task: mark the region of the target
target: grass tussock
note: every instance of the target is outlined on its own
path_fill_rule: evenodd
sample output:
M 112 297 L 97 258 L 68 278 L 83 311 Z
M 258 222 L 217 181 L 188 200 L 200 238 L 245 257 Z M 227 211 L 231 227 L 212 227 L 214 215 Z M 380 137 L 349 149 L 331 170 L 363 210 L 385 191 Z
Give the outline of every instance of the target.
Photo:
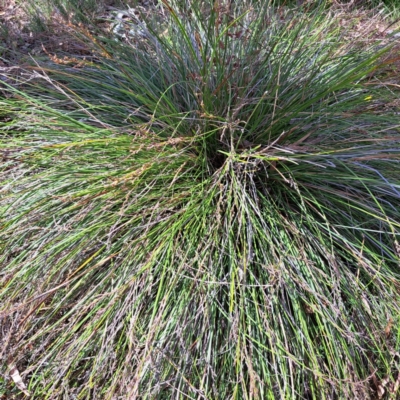
M 308 15 L 277 12 L 271 4 L 216 2 L 165 2 L 162 29 L 149 21 L 140 28 L 142 33 L 123 42 L 102 38 L 91 41 L 97 58 L 76 68 L 61 64 L 37 66 L 23 86 L 3 83 L 1 124 L 0 213 L 0 303 L 2 375 L 9 378 L 11 366 L 18 370 L 23 384 L 4 379 L 4 390 L 15 394 L 23 387 L 37 399 L 172 399 L 292 399 L 395 398 L 399 385 L 399 247 L 400 165 L 398 116 L 385 105 L 394 101 L 396 92 L 362 84 L 374 72 L 385 49 L 357 48 L 342 43 L 338 29 L 317 10 Z

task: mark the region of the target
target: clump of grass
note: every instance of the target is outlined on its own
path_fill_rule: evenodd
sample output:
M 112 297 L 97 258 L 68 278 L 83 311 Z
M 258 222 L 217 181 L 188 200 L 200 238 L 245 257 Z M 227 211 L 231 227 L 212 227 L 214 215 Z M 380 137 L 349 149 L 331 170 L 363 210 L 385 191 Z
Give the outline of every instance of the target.
M 210 2 L 164 3 L 165 16 L 162 34 L 148 22 L 144 36 L 125 43 L 96 39 L 97 61 L 78 69 L 62 66 L 38 67 L 25 89 L 7 88 L 15 96 L 3 101 L 9 120 L 2 122 L 1 217 L 0 243 L 2 351 L 3 371 L 15 364 L 34 398 L 169 398 L 237 399 L 308 398 L 312 399 L 373 398 L 374 393 L 394 394 L 399 366 L 399 243 L 399 131 L 397 115 L 379 112 L 383 104 L 380 92 L 367 92 L 361 81 L 375 69 L 380 53 L 373 49 L 355 50 L 339 41 L 339 34 L 319 11 L 306 16 L 278 14 L 271 4 Z
M 29 15 L 46 28 L 47 23 L 51 20 L 51 17 L 55 12 L 67 21 L 77 23 L 88 23 L 93 22 L 97 15 L 103 11 L 106 4 L 104 0 L 97 1 L 95 0 L 71 0 L 67 1 L 63 0 L 37 0 L 39 1 L 28 0 L 24 6 Z

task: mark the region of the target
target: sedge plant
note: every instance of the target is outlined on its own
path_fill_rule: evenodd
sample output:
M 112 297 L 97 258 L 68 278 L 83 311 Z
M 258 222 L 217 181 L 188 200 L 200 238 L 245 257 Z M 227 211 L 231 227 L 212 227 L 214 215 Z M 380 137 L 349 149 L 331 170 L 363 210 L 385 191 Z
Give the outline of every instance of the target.
M 397 115 L 385 106 L 396 94 L 363 86 L 363 80 L 375 72 L 382 51 L 343 44 L 335 26 L 319 10 L 300 16 L 266 2 L 164 1 L 162 29 L 148 20 L 143 35 L 120 42 L 110 38 L 91 38 L 96 58 L 77 67 L 49 64 L 35 66 L 30 78 L 19 85 L 3 84 L 1 127 L 0 218 L 0 303 L 2 376 L 7 377 L 9 393 L 26 392 L 39 399 L 326 399 L 393 397 L 398 385 L 400 331 L 399 274 L 400 139 Z M 19 386 L 10 377 L 11 367 L 20 372 Z

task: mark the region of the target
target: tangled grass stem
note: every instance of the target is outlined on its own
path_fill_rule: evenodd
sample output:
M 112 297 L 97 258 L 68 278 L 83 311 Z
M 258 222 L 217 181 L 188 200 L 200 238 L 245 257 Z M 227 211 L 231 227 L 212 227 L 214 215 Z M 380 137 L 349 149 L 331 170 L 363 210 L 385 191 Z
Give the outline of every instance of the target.
M 22 390 L 39 399 L 189 398 L 194 399 L 330 399 L 396 396 L 399 366 L 399 244 L 400 177 L 398 116 L 393 111 L 375 112 L 393 101 L 394 92 L 363 85 L 364 78 L 375 69 L 381 53 L 370 47 L 357 52 L 342 42 L 334 25 L 318 10 L 303 16 L 284 15 L 265 2 L 181 2 L 169 1 L 166 8 L 162 35 L 149 20 L 145 39 L 121 42 L 102 38 L 97 63 L 74 70 L 65 65 L 42 65 L 22 89 L 3 85 L 8 97 L 0 102 L 7 118 L 1 119 L 0 218 L 0 350 L 3 376 L 19 376 L 26 387 L 6 383 L 7 396 Z

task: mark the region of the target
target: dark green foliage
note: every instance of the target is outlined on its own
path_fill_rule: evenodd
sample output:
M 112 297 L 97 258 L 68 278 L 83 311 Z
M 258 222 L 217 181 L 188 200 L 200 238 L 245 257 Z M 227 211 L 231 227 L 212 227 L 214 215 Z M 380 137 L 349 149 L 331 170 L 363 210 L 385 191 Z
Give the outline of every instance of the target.
M 340 42 L 336 28 L 318 11 L 307 16 L 276 15 L 273 8 L 259 3 L 224 4 L 205 1 L 180 4 L 166 3 L 162 30 L 148 22 L 144 35 L 122 43 L 104 38 L 96 42 L 97 60 L 81 69 L 56 66 L 43 68 L 24 91 L 5 87 L 14 96 L 1 103 L 11 119 L 2 123 L 1 228 L 0 234 L 2 358 L 17 365 L 35 398 L 252 399 L 317 399 L 374 398 L 380 380 L 386 377 L 394 384 L 398 374 L 399 322 L 399 238 L 400 176 L 398 115 L 375 112 L 393 99 L 391 92 L 365 90 L 362 79 L 374 71 L 381 53 L 372 48 L 357 51 Z

